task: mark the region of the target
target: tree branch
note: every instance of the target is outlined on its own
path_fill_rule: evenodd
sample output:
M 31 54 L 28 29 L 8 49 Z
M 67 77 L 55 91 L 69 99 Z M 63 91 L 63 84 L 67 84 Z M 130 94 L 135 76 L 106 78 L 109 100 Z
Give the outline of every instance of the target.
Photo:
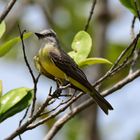
M 136 38 L 132 42 L 124 51 L 123 50 L 119 57 L 117 58 L 116 62 L 114 64 L 110 70 L 110 71 L 113 70 L 119 63 L 121 60 L 125 55 L 133 47 L 133 50 L 131 51 L 131 54 L 129 55 L 127 59 L 129 59 L 131 57 L 136 47 L 138 40 L 140 36 L 140 33 L 139 34 L 137 34 Z M 134 47 L 133 46 L 134 46 Z
M 0 16 L 0 23 L 4 20 L 14 5 L 17 0 L 11 0 L 7 5 L 4 10 Z
M 71 112 L 67 113 L 62 117 L 55 122 L 53 126 L 45 137 L 44 140 L 51 140 L 56 134 L 64 125 L 66 122 L 67 122 L 77 114 L 82 111 L 86 108 L 90 106 L 92 103 L 93 105 L 93 101 L 94 100 L 90 99 L 88 100 L 74 108 Z
M 51 140 L 55 135 L 64 125 L 66 123 L 77 114 L 85 109 L 91 105 L 95 103 L 94 102 L 92 99 L 90 99 L 86 101 L 73 109 L 72 112 L 70 112 L 66 114 L 62 117 L 56 121 L 56 122 L 47 134 L 44 139 L 45 140 Z M 140 70 L 137 70 L 137 71 L 130 75 L 129 75 L 124 79 L 115 85 L 111 88 L 102 92 L 101 94 L 104 96 L 106 96 L 111 94 L 116 91 L 120 89 L 127 84 L 134 80 L 138 77 L 140 76 Z
M 27 130 L 29 130 L 35 128 L 40 125 L 53 118 L 62 112 L 63 112 L 73 103 L 77 100 L 83 95 L 84 95 L 84 93 L 80 93 L 75 97 L 74 97 L 63 107 L 59 110 L 53 114 L 52 114 L 45 118 L 41 120 L 34 124 L 29 125 L 27 128 Z
M 128 60 L 130 59 L 133 54 L 136 48 L 138 40 L 140 37 L 140 33 L 138 34 L 137 35 L 135 39 L 134 37 L 134 39 L 127 48 L 123 51 L 122 52 L 115 62 L 113 66 L 111 67 L 109 71 L 107 71 L 107 73 L 94 83 L 93 86 L 97 86 L 97 85 L 105 80 L 105 79 L 114 74 L 118 71 L 120 70 L 128 64 L 129 64 Z M 119 65 L 118 65 L 121 60 L 132 47 L 132 50 L 130 54 L 130 55 L 127 56 L 123 62 Z

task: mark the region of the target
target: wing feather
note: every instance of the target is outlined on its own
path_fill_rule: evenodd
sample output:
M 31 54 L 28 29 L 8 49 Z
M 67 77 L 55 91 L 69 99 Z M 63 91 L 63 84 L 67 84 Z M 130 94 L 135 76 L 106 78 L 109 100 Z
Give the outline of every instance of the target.
M 69 55 L 62 50 L 60 50 L 60 54 L 58 56 L 58 54 L 54 52 L 50 52 L 49 54 L 51 58 L 55 65 L 65 73 L 66 73 L 66 75 L 70 77 L 79 82 L 90 90 L 92 91 L 92 89 L 93 89 L 91 85 L 88 81 L 85 74 L 83 72 L 74 61 Z

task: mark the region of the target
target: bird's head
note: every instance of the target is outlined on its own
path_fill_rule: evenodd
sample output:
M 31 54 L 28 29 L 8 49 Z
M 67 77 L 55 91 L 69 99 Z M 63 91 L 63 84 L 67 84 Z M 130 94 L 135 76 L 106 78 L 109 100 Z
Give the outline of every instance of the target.
M 45 30 L 44 30 L 38 33 L 35 33 L 35 34 L 38 38 L 40 40 L 44 40 L 45 42 L 52 43 L 57 43 L 58 41 L 56 35 L 56 33 L 51 29 L 47 29 Z

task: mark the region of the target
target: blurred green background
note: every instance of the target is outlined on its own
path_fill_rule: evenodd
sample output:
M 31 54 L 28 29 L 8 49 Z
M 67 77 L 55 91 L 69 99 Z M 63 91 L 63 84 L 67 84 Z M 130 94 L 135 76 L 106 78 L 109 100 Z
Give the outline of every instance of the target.
M 21 28 L 29 31 L 38 32 L 47 28 L 52 28 L 57 34 L 62 46 L 65 51 L 71 51 L 71 44 L 74 36 L 79 30 L 84 30 L 90 11 L 92 3 L 92 0 L 26 0 L 21 1 L 17 1 L 10 13 L 6 18 L 6 31 L 0 42 L 2 44 L 10 39 L 19 35 L 17 24 L 20 24 Z M 61 131 L 56 135 L 55 140 L 61 139 L 62 140 L 92 140 L 92 131 L 98 136 L 93 140 L 120 140 L 124 139 L 129 140 L 140 140 L 140 113 L 139 109 L 140 103 L 140 93 L 139 95 L 140 88 L 139 83 L 140 79 L 138 79 L 106 98 L 111 103 L 114 109 L 107 117 L 101 110 L 89 113 L 88 111 L 75 117 L 67 123 Z M 99 0 L 95 8 L 92 20 L 89 27 L 88 32 L 91 36 L 93 40 L 93 47 L 90 56 L 98 56 L 106 58 L 112 62 L 114 62 L 124 48 L 128 46 L 132 39 L 131 32 L 131 23 L 134 16 L 120 4 L 119 0 Z M 0 59 L 1 68 L 0 71 L 0 78 L 3 82 L 3 91 L 4 93 L 14 88 L 23 86 L 27 87 L 31 87 L 33 86 L 31 78 L 27 68 L 24 62 L 22 51 L 20 42 L 12 48 L 10 52 Z M 7 136 L 18 126 L 18 122 L 23 115 L 24 111 L 7 120 L 0 125 L 0 132 L 4 132 L 0 136 L 0 140 L 4 139 Z M 28 139 L 30 135 L 30 140 L 36 140 L 43 139 L 48 130 L 52 125 L 56 118 L 48 123 L 22 135 L 23 139 Z M 34 67 L 33 61 L 33 57 L 38 50 L 40 44 L 35 36 L 33 36 L 26 40 L 26 52 L 30 63 L 36 75 L 38 74 Z M 88 78 L 91 82 L 103 75 L 109 68 L 109 65 L 94 65 L 84 70 Z M 54 85 L 55 90 L 55 83 L 45 77 L 41 77 L 38 89 L 38 105 L 41 104 L 47 93 L 50 85 Z M 101 90 L 111 86 L 119 80 L 126 76 L 128 69 L 126 68 L 120 73 L 108 80 L 101 86 Z M 2 12 L 4 8 L 9 1 L 7 0 L 0 0 L 0 11 Z M 139 23 L 136 24 L 135 32 L 138 32 Z M 89 115 L 91 118 L 85 117 Z M 95 121 L 97 125 L 93 124 Z M 94 129 L 96 130 L 92 130 L 93 125 Z M 92 120 L 92 115 L 94 116 Z

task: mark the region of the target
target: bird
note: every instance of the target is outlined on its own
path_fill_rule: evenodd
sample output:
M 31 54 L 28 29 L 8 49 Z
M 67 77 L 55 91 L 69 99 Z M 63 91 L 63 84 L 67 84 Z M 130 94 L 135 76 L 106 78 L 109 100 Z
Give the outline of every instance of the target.
M 109 110 L 113 110 L 113 108 L 109 102 L 91 85 L 83 71 L 82 71 L 76 63 L 60 46 L 60 44 L 56 34 L 52 29 L 47 29 L 40 32 L 35 32 L 35 34 L 41 42 L 41 45 L 39 50 L 37 54 L 35 55 L 34 60 L 35 65 L 37 69 L 40 73 L 53 80 L 56 81 L 56 80 L 63 84 L 64 80 L 66 83 L 69 83 L 74 87 L 81 91 L 90 95 L 96 104 L 98 104 L 100 108 L 104 111 L 105 114 L 108 114 Z

